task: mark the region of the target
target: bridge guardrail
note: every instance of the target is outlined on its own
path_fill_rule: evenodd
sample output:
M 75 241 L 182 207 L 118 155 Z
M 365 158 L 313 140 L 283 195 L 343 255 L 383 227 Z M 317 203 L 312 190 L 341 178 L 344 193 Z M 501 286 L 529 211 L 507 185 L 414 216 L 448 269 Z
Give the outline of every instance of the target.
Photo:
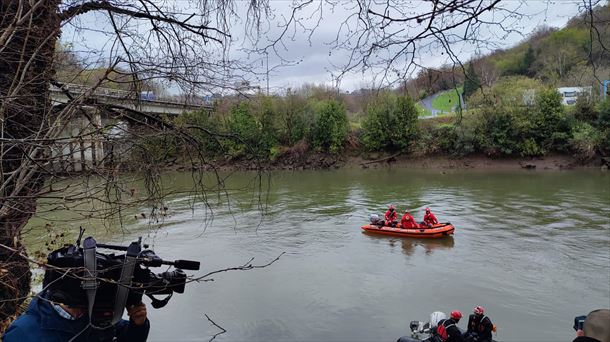
M 136 100 L 143 102 L 160 103 L 168 103 L 183 106 L 194 106 L 192 107 L 206 106 L 203 102 L 199 104 L 189 103 L 171 98 L 158 98 L 154 100 L 141 99 L 136 92 L 117 89 L 98 87 L 93 91 L 92 95 L 96 96 L 109 97 L 117 99 Z M 91 87 L 77 84 L 66 83 L 60 88 L 56 86 L 52 85 L 50 91 L 62 93 L 65 91 L 75 95 L 80 95 L 91 90 Z

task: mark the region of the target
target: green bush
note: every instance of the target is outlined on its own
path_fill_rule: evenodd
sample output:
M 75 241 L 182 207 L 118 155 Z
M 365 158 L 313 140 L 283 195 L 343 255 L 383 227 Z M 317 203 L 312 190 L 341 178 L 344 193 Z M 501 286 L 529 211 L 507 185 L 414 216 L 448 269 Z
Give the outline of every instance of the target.
M 433 135 L 435 139 L 435 145 L 437 145 L 440 151 L 447 153 L 454 153 L 458 136 L 454 124 L 442 124 L 437 126 L 435 130 Z
M 434 132 L 434 127 L 423 126 L 419 131 L 418 138 L 414 142 L 412 146 L 412 150 L 419 155 L 427 155 L 436 153 L 441 152 L 439 147 L 433 134 Z M 359 135 L 359 141 L 362 141 L 362 134 Z
M 370 151 L 407 151 L 413 141 L 417 136 L 418 127 L 417 129 L 418 110 L 413 101 L 410 97 L 388 94 L 384 94 L 370 104 L 367 109 L 367 115 L 362 124 L 362 144 Z
M 601 129 L 603 130 L 610 129 L 610 96 L 608 96 L 603 102 L 599 103 L 597 110 L 598 111 L 597 126 Z
M 584 161 L 590 159 L 594 156 L 602 141 L 602 137 L 599 131 L 588 123 L 580 122 L 575 125 L 573 137 L 570 140 L 570 146 L 575 156 L 579 159 Z
M 538 94 L 544 90 L 544 88 L 540 81 L 522 76 L 512 76 L 510 77 L 503 77 L 496 82 L 491 88 L 487 88 L 482 91 L 479 89 L 470 97 L 468 102 L 469 108 L 480 108 L 504 106 L 519 107 L 529 105 L 525 102 L 527 94 Z
M 270 155 L 272 147 L 277 147 L 280 133 L 278 126 L 279 113 L 273 99 L 269 97 L 261 98 L 259 119 L 260 125 L 260 136 L 257 143 L 257 147 L 260 152 L 265 155 Z
M 454 145 L 454 150 L 453 154 L 460 156 L 464 156 L 476 152 L 477 146 L 477 142 L 476 129 L 474 125 L 473 125 L 466 122 L 462 124 L 455 127 L 455 133 L 457 138 Z
M 599 104 L 598 109 L 599 114 L 598 115 L 597 123 L 596 123 L 600 133 L 600 151 L 604 156 L 610 155 L 610 96 L 606 100 Z
M 314 147 L 320 150 L 327 152 L 336 153 L 342 150 L 348 134 L 349 124 L 344 106 L 335 100 L 323 100 L 314 104 L 315 122 L 312 131 L 312 142 Z
M 230 134 L 234 134 L 235 138 L 228 142 L 229 152 L 234 156 L 240 156 L 256 154 L 259 152 L 259 137 L 261 133 L 261 128 L 259 123 L 251 112 L 249 104 L 245 102 L 241 102 L 230 109 L 230 116 L 227 125 L 227 129 Z
M 522 131 L 518 127 L 518 119 L 517 117 L 520 113 L 509 107 L 500 107 L 496 108 L 485 108 L 482 112 L 477 131 L 478 144 L 483 152 L 490 156 L 501 156 L 517 154 L 521 152 L 520 140 L 525 137 Z
M 580 96 L 577 100 L 575 105 L 572 107 L 571 112 L 575 119 L 589 123 L 595 123 L 597 120 L 599 115 L 598 111 L 590 97 L 586 96 Z
M 520 152 L 521 156 L 528 157 L 540 156 L 544 155 L 545 152 L 543 148 L 538 144 L 536 142 L 533 138 L 526 138 L 520 145 Z
M 313 116 L 306 100 L 302 97 L 297 95 L 289 90 L 287 95 L 281 101 L 279 125 L 281 126 L 279 137 L 280 142 L 285 145 L 291 146 L 308 136 L 310 129 L 313 125 Z
M 477 151 L 477 142 L 474 121 L 468 120 L 464 120 L 459 124 L 441 124 L 431 129 L 431 137 L 428 142 L 431 146 L 426 147 L 426 150 L 433 152 L 439 152 L 456 156 L 464 156 L 473 153 Z
M 561 96 L 555 89 L 545 89 L 537 98 L 537 109 L 535 113 L 534 121 L 536 126 L 537 140 L 545 149 L 552 149 L 562 151 L 567 150 L 572 133 L 571 130 L 571 125 L 564 111 Z
M 218 114 L 217 114 L 215 109 L 213 112 L 201 111 L 184 113 L 175 120 L 177 125 L 188 129 L 193 137 L 198 140 L 198 143 L 203 152 L 212 156 L 222 155 L 223 151 L 220 134 L 224 133 L 224 128 Z
M 475 143 L 476 149 L 488 155 L 497 157 L 517 155 L 526 156 L 539 156 L 544 154 L 545 150 L 538 138 L 535 114 L 530 108 L 524 107 L 501 106 L 497 107 L 489 107 L 481 108 L 479 115 L 472 119 L 470 126 L 474 127 Z

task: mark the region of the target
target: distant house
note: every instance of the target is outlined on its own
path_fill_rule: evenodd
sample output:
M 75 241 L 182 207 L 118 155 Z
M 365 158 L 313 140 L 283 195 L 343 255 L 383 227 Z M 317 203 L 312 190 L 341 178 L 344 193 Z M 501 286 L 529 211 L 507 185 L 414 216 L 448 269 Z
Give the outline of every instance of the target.
M 592 93 L 592 86 L 586 87 L 563 87 L 557 88 L 558 92 L 562 95 L 562 103 L 565 105 L 574 105 L 580 96 L 587 96 L 591 97 Z

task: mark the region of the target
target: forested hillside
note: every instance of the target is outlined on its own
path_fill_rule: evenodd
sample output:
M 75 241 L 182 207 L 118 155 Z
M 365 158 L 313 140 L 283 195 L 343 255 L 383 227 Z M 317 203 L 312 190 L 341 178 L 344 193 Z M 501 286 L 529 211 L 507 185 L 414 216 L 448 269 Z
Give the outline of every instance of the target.
M 459 72 L 456 73 L 448 66 L 437 69 L 422 70 L 415 79 L 406 82 L 403 86 L 412 97 L 419 99 L 431 94 L 456 87 L 464 83 L 465 75 L 474 70 L 482 86 L 491 86 L 502 77 L 511 76 L 522 76 L 539 80 L 546 86 L 560 87 L 565 86 L 594 86 L 599 89 L 599 79 L 610 79 L 610 4 L 596 9 L 592 13 L 572 18 L 564 28 L 560 29 L 542 26 L 538 28 L 517 45 L 505 50 L 497 50 L 490 54 L 476 57 L 469 61 L 464 61 L 464 70 L 458 67 Z M 594 25 L 590 25 L 592 17 Z

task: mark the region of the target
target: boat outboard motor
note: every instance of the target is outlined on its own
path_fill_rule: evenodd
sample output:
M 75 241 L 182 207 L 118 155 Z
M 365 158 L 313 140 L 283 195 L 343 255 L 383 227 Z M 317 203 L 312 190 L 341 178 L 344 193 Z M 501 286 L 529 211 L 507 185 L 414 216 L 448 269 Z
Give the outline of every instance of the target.
M 399 339 L 398 342 L 434 342 L 438 341 L 438 336 L 435 336 L 434 333 L 438 324 L 440 320 L 447 318 L 446 314 L 439 311 L 431 313 L 429 322 L 415 321 L 411 321 L 410 324 L 411 336 L 404 336 Z
M 438 311 L 434 312 L 430 315 L 430 320 L 429 322 L 430 328 L 435 328 L 438 326 L 438 322 L 442 320 L 447 318 L 446 314 L 442 312 Z
M 383 224 L 378 214 L 370 214 L 369 219 L 371 223 L 371 224 L 376 225 Z
M 409 323 L 409 328 L 411 329 L 411 333 L 414 334 L 419 334 L 424 332 L 424 330 L 428 329 L 428 323 L 425 323 L 421 321 L 411 321 L 411 323 Z
M 413 334 L 429 334 L 433 332 L 432 330 L 438 326 L 439 321 L 447 318 L 446 314 L 437 310 L 436 312 L 431 313 L 429 322 L 415 321 L 410 321 L 410 328 Z
M 410 324 L 411 336 L 417 338 L 419 338 L 421 334 L 429 334 L 430 332 L 430 324 L 429 322 L 417 321 L 411 321 Z

